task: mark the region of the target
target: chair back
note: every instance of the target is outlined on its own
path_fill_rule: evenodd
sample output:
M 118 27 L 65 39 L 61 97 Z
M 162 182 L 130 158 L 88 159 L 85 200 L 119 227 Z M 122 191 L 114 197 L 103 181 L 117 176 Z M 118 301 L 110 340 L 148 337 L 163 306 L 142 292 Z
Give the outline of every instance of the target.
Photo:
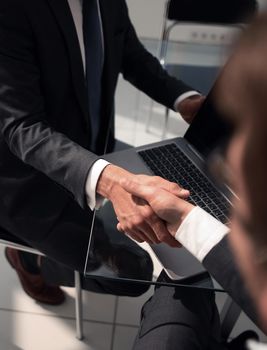
M 208 24 L 228 24 L 245 23 L 257 12 L 258 5 L 256 0 L 169 0 L 167 15 L 168 20 L 191 22 L 196 22 Z

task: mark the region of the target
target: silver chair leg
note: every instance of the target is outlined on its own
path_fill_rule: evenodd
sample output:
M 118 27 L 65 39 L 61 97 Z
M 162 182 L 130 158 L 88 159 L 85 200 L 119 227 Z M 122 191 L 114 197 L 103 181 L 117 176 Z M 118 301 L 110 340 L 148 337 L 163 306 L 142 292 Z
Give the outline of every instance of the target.
M 241 310 L 239 306 L 232 300 L 230 296 L 228 296 L 220 315 L 221 321 L 221 334 L 223 339 L 226 340 L 228 339 L 239 317 L 241 313 Z
M 76 271 L 74 272 L 75 284 L 76 296 L 75 301 L 76 321 L 76 335 L 77 339 L 82 340 L 83 338 L 83 328 L 82 301 L 82 296 L 81 279 L 80 272 Z
M 170 0 L 167 0 L 165 3 L 164 9 L 163 20 L 163 24 L 161 36 L 160 40 L 159 55 L 159 59 L 161 64 L 164 65 L 165 63 L 166 53 L 167 49 L 168 33 L 168 14 L 169 10 Z
M 170 31 L 169 31 L 167 23 L 168 23 L 168 19 L 167 14 L 168 16 L 169 6 L 170 0 L 166 0 L 164 8 L 163 24 L 159 47 L 158 52 L 158 57 L 161 65 L 164 67 L 165 63 L 166 56 L 169 37 L 169 35 Z M 151 122 L 153 111 L 153 107 L 154 101 L 151 99 L 149 114 L 146 125 L 146 132 L 149 133 L 150 122 Z
M 163 130 L 162 135 L 162 140 L 165 140 L 166 139 L 166 135 L 168 127 L 169 117 L 169 110 L 167 107 L 165 110 L 165 117 Z
M 145 129 L 147 133 L 149 133 L 149 129 L 151 120 L 152 119 L 153 109 L 154 102 L 151 98 L 150 102 L 150 106 L 149 109 L 148 118 L 146 124 L 146 129 Z

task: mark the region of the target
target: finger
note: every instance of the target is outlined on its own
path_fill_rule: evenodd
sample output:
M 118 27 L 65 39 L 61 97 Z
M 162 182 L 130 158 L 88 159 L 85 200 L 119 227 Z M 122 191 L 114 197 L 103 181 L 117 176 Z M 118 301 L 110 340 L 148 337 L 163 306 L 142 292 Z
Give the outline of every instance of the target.
M 167 244 L 172 247 L 179 247 L 181 246 L 179 242 L 175 240 L 175 239 L 170 233 L 167 229 L 166 224 L 161 220 L 157 218 L 159 217 L 154 216 L 150 218 L 149 221 L 151 227 L 155 233 L 159 241 Z
M 181 187 L 177 184 L 176 183 L 177 187 L 175 187 L 173 186 L 172 190 L 170 192 L 176 196 L 182 199 L 187 199 L 190 195 L 190 191 Z
M 126 234 L 126 235 L 140 243 L 143 243 L 145 241 L 151 244 L 153 243 L 150 239 L 145 236 L 143 232 L 140 231 L 135 229 L 135 230 L 133 229 L 129 231 L 126 228 L 125 230 L 123 229 L 121 224 L 119 222 L 117 225 L 118 232 L 119 230 L 122 233 Z
M 182 199 L 188 199 L 188 198 L 190 195 L 190 191 L 185 189 L 181 189 L 180 193 L 176 196 Z
M 144 223 L 140 228 L 140 230 L 143 234 L 146 241 L 150 244 L 159 244 L 160 242 L 157 236 L 154 231 L 150 226 L 148 223 L 144 222 Z
M 154 188 L 150 186 L 142 185 L 138 183 L 131 180 L 129 180 L 125 178 L 124 178 L 120 180 L 120 184 L 123 189 L 129 193 L 130 193 L 135 196 L 138 197 L 142 198 L 148 201 L 150 197 L 154 192 Z
M 117 225 L 117 230 L 122 233 L 124 233 L 123 228 L 122 230 L 122 226 L 119 222 Z
M 140 236 L 142 235 L 135 234 L 131 232 L 132 233 L 124 232 L 126 236 L 135 241 L 139 243 L 142 243 L 146 241 Z
M 123 178 L 120 182 L 121 186 L 128 192 L 137 197 L 145 200 L 148 202 L 158 193 L 159 196 L 159 188 L 154 187 L 156 186 L 143 185 L 128 179 Z M 154 177 L 160 179 L 159 182 L 161 182 L 161 188 L 163 188 L 169 192 L 179 197 L 179 198 L 186 199 L 190 196 L 190 192 L 188 190 L 181 188 L 178 184 L 174 183 L 172 183 L 159 177 Z
M 125 232 L 124 230 L 120 229 L 119 231 L 124 234 L 131 239 L 137 241 L 139 243 L 143 243 L 144 241 L 145 240 L 141 238 L 141 235 L 134 234 L 133 232 L 129 233 Z
M 167 191 L 181 198 L 186 198 L 190 195 L 189 191 L 183 188 L 178 184 L 176 182 L 172 182 L 163 178 L 159 176 L 154 176 L 152 177 L 146 176 L 146 182 L 144 185 L 148 186 L 155 187 L 155 191 L 162 189 Z M 141 183 L 137 182 L 142 185 L 142 181 Z
M 153 177 L 155 178 L 155 182 L 154 185 L 157 185 L 157 181 L 161 188 L 181 198 L 188 198 L 190 194 L 190 192 L 186 189 L 182 188 L 180 185 L 175 182 L 171 182 L 167 180 L 160 177 Z
M 122 232 L 126 233 L 130 235 L 134 235 L 143 241 L 145 241 L 150 244 L 157 243 L 159 243 L 157 237 L 154 232 L 146 222 L 144 217 L 141 215 L 138 216 L 132 217 L 128 220 L 130 221 L 119 222 L 117 225 L 117 229 L 121 232 Z M 149 208 L 149 206 L 146 207 Z
M 148 230 L 145 226 L 145 224 L 141 224 L 143 225 L 139 225 L 138 228 L 130 229 L 132 230 L 125 229 L 125 231 L 126 233 L 131 235 L 131 236 L 135 235 L 133 236 L 139 237 L 137 238 L 143 242 L 145 242 L 144 241 L 150 244 L 156 243 L 157 239 L 152 230 L 152 234 L 149 233 Z M 143 227 L 144 225 L 144 229 Z

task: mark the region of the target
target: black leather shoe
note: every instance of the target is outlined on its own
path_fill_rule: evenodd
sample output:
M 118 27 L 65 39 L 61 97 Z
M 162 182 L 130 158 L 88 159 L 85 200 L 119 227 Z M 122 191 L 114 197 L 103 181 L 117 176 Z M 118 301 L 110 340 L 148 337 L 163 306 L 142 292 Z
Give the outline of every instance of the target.
M 43 278 L 41 274 L 35 274 L 28 272 L 22 263 L 20 255 L 18 250 L 10 248 L 5 248 L 5 255 L 7 260 L 11 266 L 16 272 L 18 276 L 22 286 L 25 292 L 32 298 L 37 301 L 41 303 L 52 305 L 59 305 L 63 303 L 65 299 L 65 295 L 63 291 L 59 287 L 55 286 L 51 286 L 47 285 Z

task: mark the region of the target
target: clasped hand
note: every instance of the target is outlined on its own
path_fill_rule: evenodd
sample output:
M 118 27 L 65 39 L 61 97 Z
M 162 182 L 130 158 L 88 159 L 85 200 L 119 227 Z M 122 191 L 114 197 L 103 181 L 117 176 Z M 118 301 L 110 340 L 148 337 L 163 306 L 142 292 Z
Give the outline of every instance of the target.
M 167 200 L 173 202 L 179 198 L 186 199 L 189 195 L 189 191 L 183 189 L 176 184 L 155 176 L 135 175 L 123 169 L 110 164 L 104 170 L 99 180 L 97 188 L 97 192 L 111 201 L 118 220 L 117 228 L 140 243 L 145 241 L 151 244 L 163 242 L 173 247 L 180 246 L 173 236 L 170 232 L 173 228 L 166 219 L 165 209 L 167 209 L 167 219 L 172 215 L 177 223 L 179 214 L 172 208 L 165 208 L 165 204 L 167 204 Z M 191 205 L 183 199 L 182 201 L 187 209 Z

